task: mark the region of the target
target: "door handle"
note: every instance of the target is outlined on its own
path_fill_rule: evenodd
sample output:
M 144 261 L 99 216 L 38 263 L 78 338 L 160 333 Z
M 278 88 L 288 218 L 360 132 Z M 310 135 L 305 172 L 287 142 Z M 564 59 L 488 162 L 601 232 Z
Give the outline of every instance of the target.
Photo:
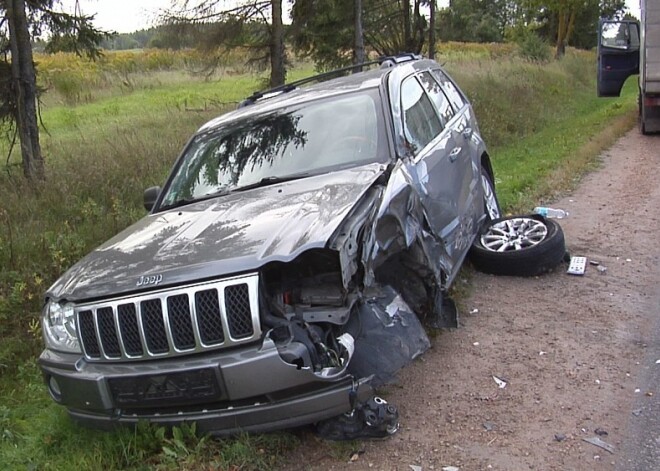
M 466 139 L 470 139 L 473 133 L 473 129 L 470 127 L 468 127 L 464 129 L 462 133 L 464 138 Z
M 460 147 L 456 147 L 450 152 L 449 157 L 450 162 L 455 162 L 462 150 L 462 148 Z

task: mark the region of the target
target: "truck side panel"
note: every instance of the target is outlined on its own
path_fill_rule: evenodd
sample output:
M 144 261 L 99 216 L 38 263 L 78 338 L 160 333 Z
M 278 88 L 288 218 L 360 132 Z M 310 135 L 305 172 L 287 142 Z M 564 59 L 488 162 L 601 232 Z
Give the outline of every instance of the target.
M 645 25 L 644 30 L 645 54 L 643 59 L 644 67 L 644 79 L 646 83 L 645 90 L 648 94 L 660 93 L 660 0 L 646 0 L 643 5 L 644 11 L 642 15 Z

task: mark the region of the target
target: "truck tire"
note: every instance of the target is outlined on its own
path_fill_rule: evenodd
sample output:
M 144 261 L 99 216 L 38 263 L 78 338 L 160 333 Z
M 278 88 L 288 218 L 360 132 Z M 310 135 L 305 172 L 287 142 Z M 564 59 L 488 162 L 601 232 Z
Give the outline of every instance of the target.
M 644 106 L 642 97 L 640 97 L 640 110 L 639 123 L 639 127 L 641 134 L 646 135 L 651 134 L 647 131 L 646 122 L 648 118 L 648 111 L 646 106 Z
M 563 259 L 566 252 L 564 234 L 559 224 L 555 221 L 536 214 L 516 216 L 497 219 L 486 224 L 476 239 L 470 251 L 470 260 L 476 269 L 489 274 L 526 277 L 539 275 L 549 271 L 558 265 Z

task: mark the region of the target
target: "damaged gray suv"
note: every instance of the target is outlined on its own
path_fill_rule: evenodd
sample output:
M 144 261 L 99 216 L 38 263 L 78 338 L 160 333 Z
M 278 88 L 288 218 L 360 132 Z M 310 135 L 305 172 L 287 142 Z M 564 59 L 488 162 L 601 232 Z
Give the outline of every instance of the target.
M 340 423 L 340 427 L 396 429 L 396 409 L 374 395 L 374 389 L 430 346 L 422 325 L 456 326 L 456 312 L 446 293 L 484 222 L 500 217 L 490 160 L 468 100 L 437 63 L 410 54 L 382 59 L 376 69 L 329 79 L 325 75 L 252 95 L 237 109 L 206 124 L 190 139 L 163 188 L 150 188 L 144 193 L 148 215 L 93 251 L 64 274 L 47 292 L 42 323 L 46 346 L 39 360 L 50 395 L 81 423 L 102 428 L 147 421 L 167 426 L 196 421 L 198 430 L 214 434 L 272 430 L 310 424 Z M 360 417 L 361 425 L 345 425 L 350 417 Z

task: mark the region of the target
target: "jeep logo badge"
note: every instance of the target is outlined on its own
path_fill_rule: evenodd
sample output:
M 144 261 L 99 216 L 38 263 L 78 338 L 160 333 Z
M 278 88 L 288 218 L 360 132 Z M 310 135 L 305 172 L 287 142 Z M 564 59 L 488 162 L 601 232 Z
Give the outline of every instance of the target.
M 141 276 L 137 282 L 137 286 L 140 286 L 157 285 L 162 281 L 163 277 L 160 273 L 159 275 L 147 276 Z

